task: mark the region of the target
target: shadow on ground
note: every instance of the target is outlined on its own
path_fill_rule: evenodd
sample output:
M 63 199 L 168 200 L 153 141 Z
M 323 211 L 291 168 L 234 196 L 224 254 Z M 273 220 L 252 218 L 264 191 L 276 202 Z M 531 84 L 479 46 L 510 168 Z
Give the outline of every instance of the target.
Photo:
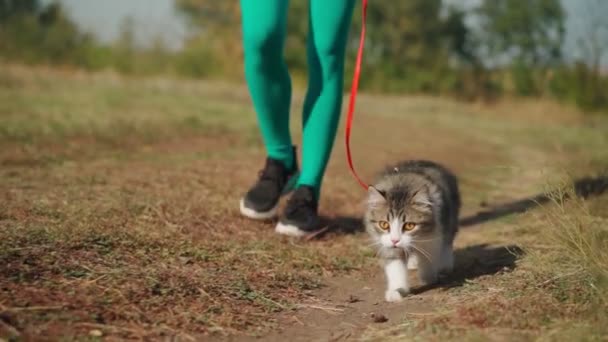
M 343 234 L 355 234 L 360 233 L 364 231 L 364 227 L 363 223 L 362 218 L 358 217 L 338 216 L 339 217 L 327 218 L 323 218 L 326 220 L 328 229 L 326 233 Z
M 490 275 L 502 272 L 511 272 L 516 266 L 516 260 L 521 257 L 524 253 L 522 249 L 516 245 L 504 246 L 490 246 L 486 244 L 479 244 L 460 249 L 455 250 L 455 265 L 454 270 L 451 274 L 441 277 L 440 282 L 434 285 L 422 286 L 412 289 L 412 294 L 419 294 L 433 289 L 440 288 L 446 289 L 461 286 L 468 281 L 486 275 Z
M 513 214 L 522 213 L 548 202 L 551 200 L 548 194 L 543 193 L 500 205 L 479 212 L 471 216 L 465 217 L 460 220 L 460 227 L 464 228 L 477 225 L 509 215 Z M 329 233 L 334 234 L 356 234 L 364 231 L 364 226 L 360 217 L 356 217 L 339 216 L 337 217 L 323 217 L 326 228 L 320 234 L 315 234 L 314 238 L 319 238 Z M 600 195 L 608 191 L 608 175 L 596 177 L 587 177 L 576 180 L 572 185 L 576 196 L 583 198 Z M 567 199 L 568 195 L 563 198 Z
M 462 228 L 476 225 L 512 214 L 521 213 L 551 201 L 551 199 L 548 194 L 543 193 L 533 196 L 508 203 L 496 206 L 490 209 L 481 211 L 472 216 L 466 217 L 460 220 L 460 226 Z M 602 194 L 608 190 L 608 176 L 600 176 L 598 177 L 587 177 L 576 180 L 572 185 L 574 189 L 574 193 L 581 198 L 587 198 L 593 196 L 597 196 Z M 564 189 L 564 194 L 568 194 Z M 567 199 L 567 195 L 562 199 Z

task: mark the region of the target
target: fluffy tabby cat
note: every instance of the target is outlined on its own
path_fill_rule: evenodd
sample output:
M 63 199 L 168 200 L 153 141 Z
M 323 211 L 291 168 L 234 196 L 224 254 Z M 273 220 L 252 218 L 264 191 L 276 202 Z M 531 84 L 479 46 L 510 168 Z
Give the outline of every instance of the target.
M 379 249 L 379 255 L 383 259 L 387 282 L 385 298 L 389 302 L 400 301 L 409 291 L 407 276 L 407 269 L 418 269 L 418 275 L 421 282 L 427 285 L 437 282 L 439 272 L 451 272 L 453 267 L 453 242 L 458 229 L 458 219 L 460 207 L 460 195 L 456 177 L 446 168 L 434 162 L 422 160 L 413 160 L 399 163 L 389 167 L 382 173 L 376 183 L 368 188 L 367 210 L 364 218 L 366 229 Z

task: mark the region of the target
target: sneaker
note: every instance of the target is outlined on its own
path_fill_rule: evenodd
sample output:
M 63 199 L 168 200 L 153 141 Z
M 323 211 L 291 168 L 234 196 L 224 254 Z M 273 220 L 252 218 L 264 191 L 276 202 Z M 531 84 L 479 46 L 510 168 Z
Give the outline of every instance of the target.
M 275 229 L 276 233 L 298 237 L 304 236 L 316 232 L 320 227 L 320 219 L 317 212 L 318 208 L 318 202 L 315 196 L 314 188 L 307 186 L 301 186 L 296 189 L 291 197 L 288 201 L 278 224 Z
M 240 201 L 240 212 L 245 216 L 252 219 L 261 220 L 265 220 L 273 218 L 277 215 L 277 208 L 279 204 L 280 197 L 290 191 L 295 183 L 296 177 L 298 170 L 297 160 L 295 158 L 295 147 L 294 150 L 294 166 L 291 171 L 285 167 L 282 162 L 271 158 L 267 158 L 264 169 L 260 171 L 258 181 L 248 191 Z

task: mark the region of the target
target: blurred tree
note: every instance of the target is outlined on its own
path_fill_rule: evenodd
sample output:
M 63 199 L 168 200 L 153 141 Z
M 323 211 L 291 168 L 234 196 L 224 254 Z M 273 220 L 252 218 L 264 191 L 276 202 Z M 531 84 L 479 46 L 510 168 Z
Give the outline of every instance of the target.
M 402 1 L 378 0 L 370 3 L 368 7 L 368 26 L 366 39 L 365 76 L 362 80 L 362 88 L 368 82 L 374 83 L 373 87 L 384 87 L 390 82 L 394 83 L 394 89 L 417 91 L 438 91 L 443 81 L 450 82 L 450 77 L 443 77 L 439 75 L 448 76 L 449 63 L 451 56 L 462 62 L 473 63 L 474 57 L 469 30 L 464 23 L 465 13 L 453 7 L 446 8 L 440 0 L 416 0 Z M 354 47 L 358 41 L 361 24 L 361 16 L 357 14 L 354 18 L 353 37 Z M 354 57 L 355 50 L 352 48 L 350 59 Z
M 4 22 L 8 19 L 13 17 L 34 14 L 38 12 L 40 8 L 40 2 L 37 0 L 0 0 L 0 23 Z
M 133 17 L 127 17 L 121 22 L 120 33 L 118 38 L 114 45 L 114 63 L 113 63 L 118 70 L 125 73 L 129 73 L 134 72 L 137 65 L 136 55 L 135 38 L 135 23 Z
M 175 5 L 178 13 L 180 13 L 195 34 L 186 43 L 186 49 L 198 50 L 202 55 L 220 57 L 216 60 L 212 62 L 215 64 L 222 63 L 225 72 L 234 67 L 235 63 L 239 64 L 242 55 L 240 47 L 240 7 L 238 1 L 191 0 L 176 0 Z M 196 61 L 190 59 L 192 63 Z
M 442 41 L 438 39 L 441 32 L 441 24 L 439 14 L 441 6 L 441 0 L 416 0 L 395 2 L 388 0 L 379 0 L 371 3 L 368 7 L 368 19 L 366 41 L 366 56 L 367 63 L 377 67 L 381 65 L 391 66 L 399 70 L 406 67 L 414 67 L 428 64 L 436 57 Z M 358 41 L 362 18 L 358 11 L 354 17 L 353 40 Z
M 487 57 L 496 61 L 505 57 L 509 62 L 514 59 L 528 66 L 544 66 L 560 60 L 561 56 L 561 49 L 565 32 L 564 25 L 565 13 L 559 0 L 485 0 L 477 10 L 481 23 L 482 44 L 488 53 Z
M 561 53 L 565 30 L 564 25 L 565 13 L 559 0 L 484 0 L 475 12 L 479 15 L 480 28 L 479 35 L 480 47 L 484 54 L 484 60 L 490 64 L 508 67 L 509 73 L 503 75 L 510 76 L 509 82 L 503 81 L 508 87 L 512 87 L 517 94 L 526 96 L 539 95 L 545 90 L 549 76 L 548 67 L 558 65 L 561 61 Z
M 583 53 L 583 58 L 590 66 L 594 74 L 600 75 L 601 70 L 601 66 L 604 59 L 608 54 L 608 21 L 605 16 L 608 16 L 608 1 L 602 0 L 587 0 L 580 4 L 583 9 L 580 28 L 579 29 L 582 34 L 578 39 L 578 43 Z
M 203 27 L 207 31 L 214 31 L 214 32 L 240 29 L 239 25 L 239 1 L 233 1 L 229 2 L 206 0 L 176 0 L 176 6 L 179 12 L 183 15 L 189 24 L 199 27 Z
M 366 38 L 365 79 L 361 81 L 364 88 L 367 80 L 377 79 L 373 83 L 379 84 L 389 78 L 395 80 L 399 83 L 410 82 L 410 86 L 404 88 L 419 90 L 420 87 L 433 88 L 438 83 L 436 75 L 448 65 L 449 57 L 454 56 L 470 63 L 473 59 L 469 31 L 462 21 L 465 17 L 464 12 L 453 9 L 448 10 L 446 15 L 442 15 L 444 8 L 441 0 L 413 0 L 397 2 L 386 0 L 376 0 L 368 6 L 368 34 Z M 226 69 L 234 70 L 234 64 L 242 62 L 240 27 L 240 7 L 237 1 L 226 2 L 205 0 L 176 0 L 176 7 L 196 32 L 189 45 L 205 45 L 210 53 L 206 54 L 219 56 Z M 289 7 L 288 32 L 285 52 L 287 63 L 291 71 L 302 76 L 306 74 L 306 44 L 308 32 L 308 0 L 292 0 Z M 361 22 L 359 3 L 353 19 L 347 66 L 354 60 Z
M 447 7 L 447 14 L 443 22 L 442 29 L 442 35 L 448 39 L 449 43 L 449 49 L 454 57 L 456 57 L 459 61 L 465 65 L 474 66 L 479 65 L 481 62 L 476 50 L 478 44 L 471 29 L 466 25 L 465 21 L 468 14 L 466 10 L 453 6 Z
M 68 62 L 66 63 L 84 64 L 87 57 L 88 51 L 94 40 L 90 35 L 81 33 L 75 23 L 67 16 L 59 2 L 53 2 L 43 6 L 40 1 L 30 0 L 0 0 L 0 53 L 6 57 L 28 63 L 40 62 L 55 63 Z
M 608 108 L 608 93 L 606 89 L 608 84 L 608 78 L 602 74 L 602 64 L 608 56 L 608 22 L 605 18 L 608 14 L 608 1 L 602 0 L 587 0 L 579 3 L 581 10 L 578 22 L 579 24 L 578 31 L 580 35 L 577 42 L 582 53 L 581 60 L 568 70 L 571 76 L 562 81 L 562 93 L 564 88 L 580 107 L 587 109 Z M 554 89 L 559 88 L 554 85 Z
M 235 70 L 234 66 L 242 63 L 240 12 L 240 5 L 238 1 L 184 0 L 176 0 L 175 4 L 178 11 L 186 20 L 194 34 L 186 45 L 188 50 L 195 51 L 206 58 L 206 62 L 214 64 L 214 69 L 219 68 L 225 74 L 242 74 L 241 69 Z M 294 71 L 298 72 L 305 68 L 306 60 L 306 55 L 305 51 L 308 26 L 307 22 L 308 0 L 291 0 L 289 9 L 288 32 L 285 52 L 287 63 Z M 183 65 L 196 63 L 196 56 L 186 51 L 181 63 L 184 70 L 197 70 L 197 74 L 207 74 L 206 70 L 211 68 L 201 65 Z M 216 57 L 213 61 L 208 59 Z
M 386 0 L 373 3 L 368 8 L 369 27 L 368 34 L 371 49 L 376 51 L 383 62 L 387 62 L 397 66 L 401 65 L 416 66 L 428 65 L 430 61 L 427 57 L 436 57 L 441 45 L 439 37 L 441 26 L 439 15 L 442 0 L 418 0 L 397 2 Z

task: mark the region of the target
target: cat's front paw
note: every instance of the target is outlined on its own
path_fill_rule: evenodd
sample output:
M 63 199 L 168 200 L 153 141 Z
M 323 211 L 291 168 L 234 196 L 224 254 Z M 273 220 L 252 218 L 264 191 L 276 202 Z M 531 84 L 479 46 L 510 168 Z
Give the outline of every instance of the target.
M 385 300 L 388 302 L 398 302 L 402 301 L 405 296 L 410 292 L 406 289 L 400 288 L 402 289 L 392 290 L 387 290 L 385 293 Z
M 412 255 L 408 258 L 407 265 L 408 270 L 417 270 L 418 268 L 418 260 L 416 255 Z

